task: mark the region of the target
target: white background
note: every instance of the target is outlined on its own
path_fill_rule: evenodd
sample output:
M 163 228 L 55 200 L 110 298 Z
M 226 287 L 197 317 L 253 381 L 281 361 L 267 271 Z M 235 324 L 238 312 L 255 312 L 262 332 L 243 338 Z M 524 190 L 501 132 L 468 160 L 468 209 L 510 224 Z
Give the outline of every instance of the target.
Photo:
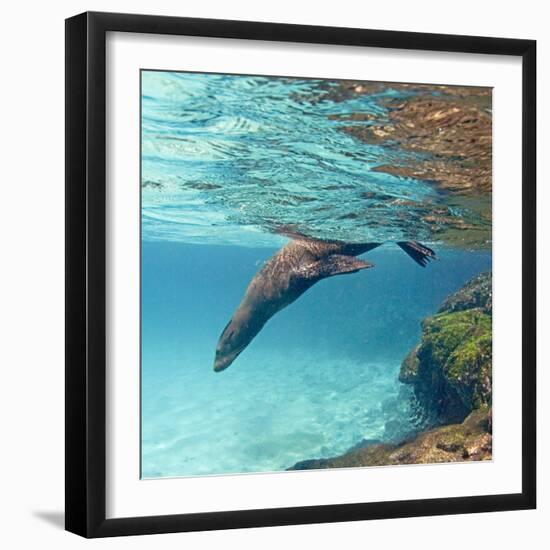
M 85 544 L 114 547 L 207 548 L 305 547 L 332 548 L 338 545 L 461 549 L 467 546 L 490 546 L 497 549 L 524 546 L 542 547 L 548 535 L 550 487 L 544 469 L 539 470 L 539 510 L 535 511 L 306 526 L 132 538 L 86 542 L 61 530 L 63 501 L 63 137 L 64 90 L 63 85 L 63 18 L 87 9 L 316 24 L 532 38 L 539 39 L 539 182 L 545 182 L 550 174 L 542 159 L 550 145 L 543 129 L 550 121 L 547 105 L 542 100 L 550 94 L 550 39 L 546 37 L 548 16 L 537 1 L 487 3 L 466 0 L 459 3 L 394 1 L 390 4 L 344 1 L 328 4 L 288 1 L 265 3 L 234 0 L 225 3 L 203 0 L 195 5 L 157 0 L 154 4 L 140 1 L 76 2 L 18 3 L 4 9 L 1 53 L 2 81 L 0 88 L 3 199 L 0 220 L 2 262 L 0 292 L 1 331 L 0 361 L 3 377 L 0 386 L 0 415 L 2 440 L 0 456 L 1 543 L 9 548 L 78 548 Z M 539 189 L 539 272 L 544 271 L 550 259 L 542 255 L 542 244 L 547 240 L 550 223 L 543 209 L 550 199 L 542 184 Z M 541 401 L 549 376 L 543 369 L 550 353 L 540 345 L 539 356 L 539 427 L 550 423 L 550 407 Z M 539 432 L 539 463 L 547 461 L 549 440 L 541 428 Z M 539 308 L 550 307 L 547 291 L 539 285 Z M 543 342 L 544 321 L 539 313 L 539 340 Z

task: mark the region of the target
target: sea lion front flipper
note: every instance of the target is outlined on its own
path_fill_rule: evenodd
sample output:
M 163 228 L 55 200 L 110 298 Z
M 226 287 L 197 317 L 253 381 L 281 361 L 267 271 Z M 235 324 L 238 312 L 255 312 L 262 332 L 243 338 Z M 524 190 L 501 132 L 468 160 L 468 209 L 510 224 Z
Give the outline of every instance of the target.
M 422 267 L 425 267 L 428 263 L 429 259 L 430 260 L 436 259 L 436 255 L 434 251 L 428 247 L 418 242 L 414 241 L 409 241 L 405 242 L 397 242 L 397 245 L 403 250 L 418 264 Z
M 352 256 L 333 254 L 323 258 L 305 267 L 306 273 L 302 274 L 308 278 L 319 279 L 342 274 L 349 274 L 358 272 L 360 270 L 374 267 L 374 264 L 356 258 Z

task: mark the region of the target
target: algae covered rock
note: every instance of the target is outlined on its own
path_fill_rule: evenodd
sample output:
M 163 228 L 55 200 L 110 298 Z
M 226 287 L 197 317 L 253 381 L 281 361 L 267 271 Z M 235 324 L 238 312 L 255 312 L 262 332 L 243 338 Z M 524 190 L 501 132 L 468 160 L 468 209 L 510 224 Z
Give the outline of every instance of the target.
M 422 336 L 420 344 L 412 350 L 402 363 L 399 381 L 413 385 L 415 396 L 421 410 L 421 421 L 428 426 L 462 421 L 473 410 L 492 404 L 492 298 L 490 274 L 482 274 L 472 280 L 456 293 L 448 297 L 437 314 L 424 320 L 422 327 Z
M 473 412 L 460 424 L 453 424 L 444 426 L 422 433 L 415 439 L 397 448 L 390 456 L 392 463 L 401 464 L 413 464 L 447 462 L 458 462 L 468 460 L 490 460 L 492 456 L 492 435 L 488 430 L 488 408 L 484 407 Z
M 424 337 L 418 353 L 420 374 L 427 364 L 429 373 L 434 376 L 433 368 L 457 393 L 466 409 L 470 411 L 482 405 L 490 403 L 491 397 L 492 328 L 491 317 L 477 308 L 471 310 L 439 314 L 427 320 L 424 324 Z
M 424 464 L 448 462 L 479 461 L 492 459 L 492 435 L 490 431 L 490 408 L 482 407 L 469 415 L 462 423 L 443 426 L 427 431 L 397 445 L 381 444 L 375 444 L 358 449 L 354 449 L 334 458 L 309 460 L 298 462 L 288 470 L 297 470 L 358 467 L 409 464 Z

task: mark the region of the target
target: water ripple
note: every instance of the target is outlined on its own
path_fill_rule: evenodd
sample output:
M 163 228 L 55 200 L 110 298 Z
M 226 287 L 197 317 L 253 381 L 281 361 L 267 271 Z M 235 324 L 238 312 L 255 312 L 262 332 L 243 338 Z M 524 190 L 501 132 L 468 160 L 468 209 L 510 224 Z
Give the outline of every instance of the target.
M 320 81 L 296 79 L 144 71 L 142 75 L 142 176 L 143 238 L 147 240 L 169 240 L 194 243 L 238 244 L 252 246 L 272 245 L 280 239 L 272 230 L 279 225 L 293 225 L 311 236 L 356 241 L 376 241 L 408 238 L 432 240 L 434 228 L 424 220 L 439 207 L 442 198 L 430 183 L 373 171 L 377 165 L 399 162 L 412 154 L 361 143 L 341 130 L 343 116 L 360 112 L 383 118 L 387 114 L 372 96 L 360 96 L 341 102 L 304 100 L 318 94 Z M 464 217 L 464 210 L 456 209 L 447 216 Z

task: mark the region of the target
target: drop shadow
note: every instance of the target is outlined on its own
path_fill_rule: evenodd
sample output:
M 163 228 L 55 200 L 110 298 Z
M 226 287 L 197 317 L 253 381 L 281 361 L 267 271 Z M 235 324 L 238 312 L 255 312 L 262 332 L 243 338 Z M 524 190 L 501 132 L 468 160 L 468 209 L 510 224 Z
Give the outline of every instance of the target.
M 33 511 L 33 516 L 59 529 L 65 529 L 65 516 L 64 512 L 60 511 L 43 511 Z

